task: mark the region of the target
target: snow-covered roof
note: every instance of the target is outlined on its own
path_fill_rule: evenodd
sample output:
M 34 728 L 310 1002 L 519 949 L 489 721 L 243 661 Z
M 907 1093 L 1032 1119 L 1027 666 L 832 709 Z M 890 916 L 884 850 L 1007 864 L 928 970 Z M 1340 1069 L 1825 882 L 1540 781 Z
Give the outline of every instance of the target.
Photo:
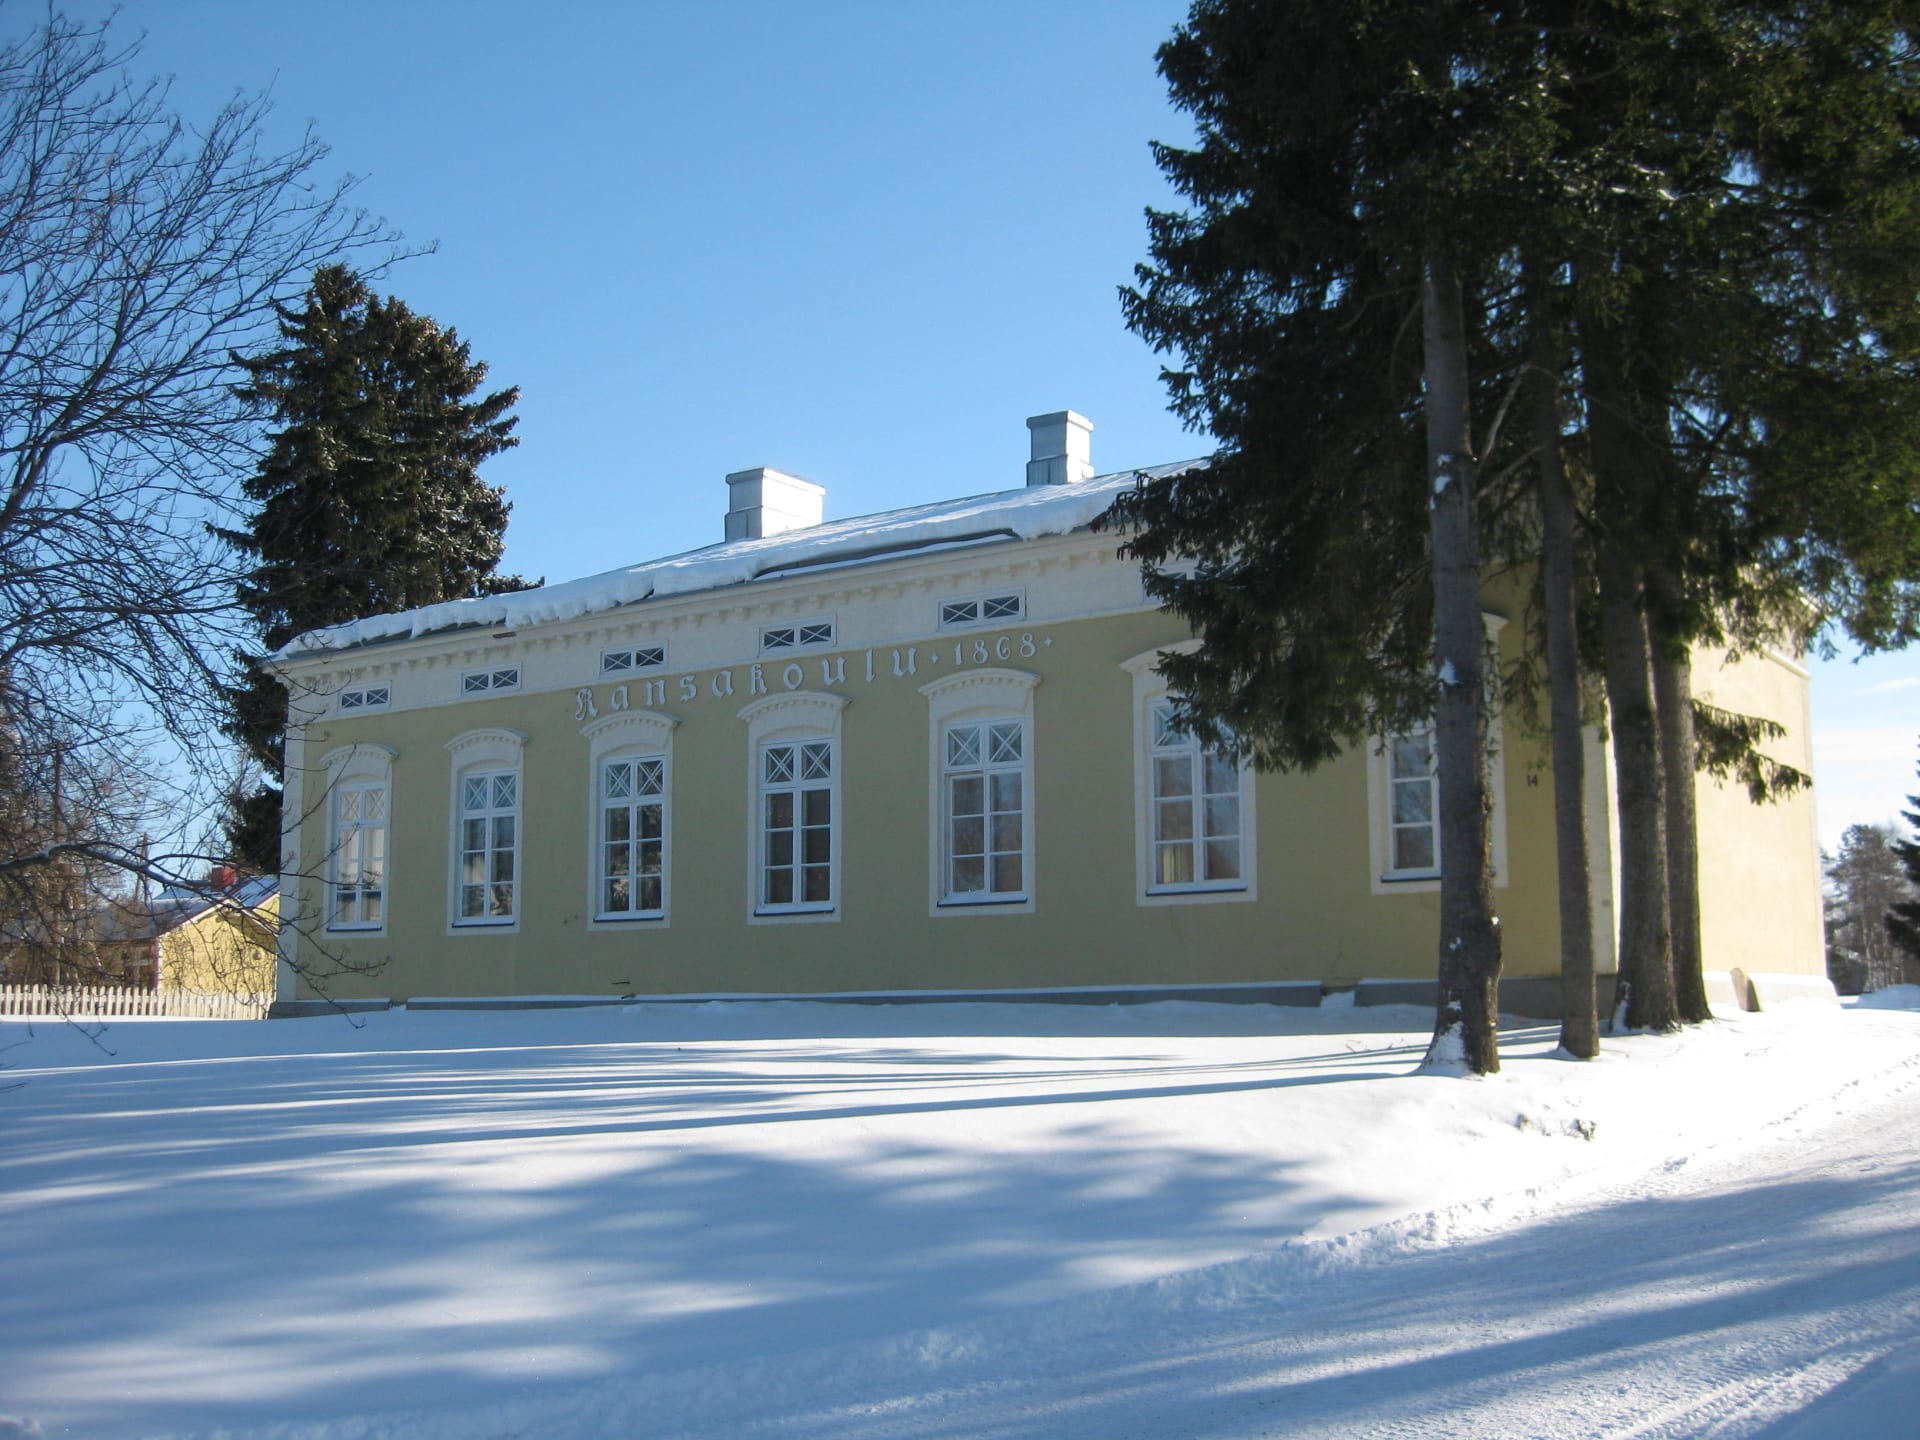
M 150 901 L 122 900 L 109 903 L 97 919 L 102 939 L 112 941 L 147 939 L 166 934 L 219 907 L 256 912 L 277 894 L 280 882 L 277 873 L 243 878 L 226 890 L 210 890 L 201 886 L 169 886 Z
M 293 658 L 464 628 L 517 629 L 569 620 L 650 599 L 692 594 L 824 566 L 882 559 L 941 546 L 996 538 L 1030 540 L 1084 529 L 1140 480 L 1176 474 L 1205 462 L 1190 461 L 1143 470 L 1129 470 L 1067 485 L 1045 485 L 914 506 L 792 530 L 768 537 L 729 541 L 584 578 L 486 598 L 456 600 L 304 632 L 277 653 L 276 658 Z

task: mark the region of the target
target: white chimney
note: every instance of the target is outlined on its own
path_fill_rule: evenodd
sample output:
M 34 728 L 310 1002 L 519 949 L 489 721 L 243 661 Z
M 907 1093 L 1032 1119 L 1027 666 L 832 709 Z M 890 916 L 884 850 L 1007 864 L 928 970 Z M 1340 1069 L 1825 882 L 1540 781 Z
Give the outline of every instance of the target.
M 1027 466 L 1026 482 L 1028 486 L 1071 484 L 1090 479 L 1095 473 L 1090 457 L 1091 420 L 1070 410 L 1029 417 L 1026 422 L 1030 431 L 1031 458 Z
M 822 523 L 825 487 L 767 466 L 727 474 L 730 497 L 729 510 L 725 518 L 725 537 L 728 541 L 764 537 Z

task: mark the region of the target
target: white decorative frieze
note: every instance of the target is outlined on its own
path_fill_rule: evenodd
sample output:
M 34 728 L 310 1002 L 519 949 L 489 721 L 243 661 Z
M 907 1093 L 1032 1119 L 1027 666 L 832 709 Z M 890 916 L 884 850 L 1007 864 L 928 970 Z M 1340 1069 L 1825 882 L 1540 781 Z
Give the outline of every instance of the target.
M 694 705 L 707 700 L 756 699 L 817 689 L 875 685 L 910 679 L 919 685 L 931 677 L 1034 659 L 1055 643 L 1052 635 L 1033 631 L 1013 631 L 866 649 L 850 653 L 765 660 L 672 676 L 638 677 L 615 684 L 581 685 L 569 696 L 575 722 L 585 724 L 635 708 L 652 712 L 670 703 Z

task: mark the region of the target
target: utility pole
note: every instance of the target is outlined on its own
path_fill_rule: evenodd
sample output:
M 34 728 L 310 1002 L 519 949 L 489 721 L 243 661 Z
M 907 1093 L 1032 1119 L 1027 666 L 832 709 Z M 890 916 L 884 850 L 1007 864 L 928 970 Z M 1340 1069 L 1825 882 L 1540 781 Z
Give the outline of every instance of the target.
M 61 884 L 60 863 L 57 858 L 48 869 L 59 890 L 52 909 L 60 918 L 59 931 L 49 935 L 53 983 L 56 988 L 64 983 L 63 958 L 72 920 L 66 886 Z M 50 846 L 56 847 L 62 842 L 62 792 L 64 747 L 56 742 L 52 757 L 52 812 L 50 826 Z

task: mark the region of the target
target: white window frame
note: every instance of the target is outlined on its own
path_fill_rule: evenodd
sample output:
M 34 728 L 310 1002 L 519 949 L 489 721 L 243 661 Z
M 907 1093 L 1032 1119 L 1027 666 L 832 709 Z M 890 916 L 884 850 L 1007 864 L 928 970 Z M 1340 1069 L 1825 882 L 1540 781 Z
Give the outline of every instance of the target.
M 338 713 L 354 714 L 389 708 L 391 701 L 391 682 L 378 682 L 343 690 L 336 697 L 335 708 Z
M 517 692 L 521 686 L 522 671 L 518 663 L 508 665 L 489 666 L 462 672 L 460 693 L 462 698 Z
M 673 777 L 672 740 L 679 718 L 659 711 L 627 711 L 592 721 L 579 731 L 588 741 L 588 895 L 586 912 L 590 929 L 631 929 L 636 926 L 665 928 L 669 921 L 672 895 L 673 825 Z M 657 758 L 663 766 L 661 805 L 661 903 L 657 910 L 607 911 L 603 904 L 606 805 L 602 791 L 605 767 L 611 762 Z
M 326 932 L 359 936 L 385 935 L 392 908 L 393 881 L 392 870 L 393 857 L 392 832 L 393 806 L 392 765 L 398 752 L 386 745 L 365 742 L 333 748 L 320 758 L 327 778 L 327 849 L 322 874 L 322 925 Z M 385 812 L 381 825 L 383 854 L 382 858 L 381 915 L 377 922 L 336 923 L 336 890 L 344 841 L 341 831 L 340 795 L 349 790 L 363 795 L 374 789 L 385 795 Z M 356 831 L 374 828 L 356 823 Z
M 1025 620 L 1025 591 L 1020 586 L 1007 588 L 966 596 L 953 596 L 938 602 L 936 609 L 937 628 L 942 631 L 966 630 L 1013 623 Z M 1012 601 L 1013 609 L 989 616 L 984 613 L 987 604 Z M 963 617 L 951 617 L 950 612 L 960 607 L 971 607 L 971 614 Z
M 1398 881 L 1440 878 L 1440 810 L 1433 726 L 1430 722 L 1381 738 L 1382 782 L 1385 786 L 1382 822 L 1384 826 L 1384 853 L 1381 871 L 1384 879 Z M 1400 831 L 1426 830 L 1431 862 L 1425 865 L 1400 864 Z M 1427 818 L 1423 821 L 1403 821 L 1400 817 L 1402 795 L 1424 792 Z M 1419 773 L 1417 763 L 1402 774 L 1402 756 L 1416 743 L 1424 744 L 1426 756 L 1425 773 Z
M 1367 789 L 1370 881 L 1372 894 L 1435 893 L 1441 888 L 1441 826 L 1437 776 L 1429 781 L 1433 818 L 1434 866 L 1396 868 L 1392 845 L 1393 818 L 1392 736 L 1376 735 L 1367 744 Z M 1498 702 L 1497 671 L 1488 669 L 1488 724 L 1489 780 L 1493 801 L 1490 823 L 1493 879 L 1496 889 L 1508 886 L 1508 845 L 1503 722 Z M 1498 660 L 1499 635 L 1507 622 L 1506 618 L 1483 612 L 1490 668 Z M 1431 731 L 1431 722 L 1419 729 Z
M 998 667 L 981 667 L 948 675 L 919 687 L 929 706 L 929 914 L 935 916 L 1033 913 L 1038 890 L 1037 849 L 1036 736 L 1034 694 L 1041 678 L 1033 673 Z M 948 734 L 957 726 L 990 724 L 996 721 L 1018 721 L 1021 725 L 1021 867 L 1022 889 L 1017 893 L 953 893 L 949 891 L 952 827 L 949 801 Z
M 652 644 L 636 644 L 605 649 L 601 653 L 599 674 L 601 678 L 621 676 L 665 667 L 667 653 L 665 643 Z
M 948 721 L 943 728 L 942 841 L 945 847 L 942 904 L 1001 904 L 1026 900 L 1027 799 L 1031 786 L 1027 757 L 1029 742 L 1027 722 L 1021 718 L 986 716 Z M 978 832 L 963 854 L 959 845 L 962 822 L 977 822 Z M 961 885 L 958 874 L 963 863 L 978 865 L 977 884 Z M 1017 883 L 1004 885 L 999 866 L 1007 859 L 1014 860 Z M 1009 816 L 1014 822 L 1016 844 L 1006 845 L 999 823 Z M 959 791 L 970 784 L 977 793 L 963 813 L 959 806 Z M 1010 801 L 1002 790 L 1009 781 L 1014 794 Z
M 748 823 L 746 909 L 749 924 L 837 921 L 841 916 L 844 890 L 843 847 L 846 824 L 843 802 L 845 762 L 841 720 L 849 697 L 822 692 L 796 691 L 762 698 L 736 712 L 747 727 L 747 811 Z M 829 833 L 828 843 L 829 895 L 825 901 L 768 904 L 762 901 L 766 837 L 767 753 L 770 747 L 826 742 L 830 748 L 829 774 L 824 787 L 828 795 Z
M 1190 640 L 1144 652 L 1121 663 L 1131 679 L 1134 780 L 1136 903 L 1143 907 L 1253 901 L 1258 899 L 1257 784 L 1252 765 L 1237 764 L 1241 876 L 1238 880 L 1200 881 L 1176 885 L 1162 885 L 1155 880 L 1154 707 L 1169 700 L 1171 689 L 1157 670 L 1162 657 L 1170 653 L 1189 653 L 1198 648 L 1199 640 Z M 1185 753 L 1197 754 L 1197 744 Z
M 762 626 L 759 632 L 759 654 L 764 655 L 780 655 L 829 648 L 835 645 L 838 635 L 836 617 L 829 615 Z M 772 638 L 783 635 L 789 637 L 783 640 Z
M 527 735 L 516 730 L 494 727 L 465 732 L 445 744 L 451 758 L 448 840 L 447 932 L 453 934 L 517 932 L 524 912 L 527 889 L 526 863 L 529 853 L 524 823 L 525 803 L 525 778 L 523 756 Z M 507 773 L 515 777 L 512 813 L 514 869 L 512 878 L 513 908 L 509 915 L 462 916 L 463 822 L 468 817 L 463 803 L 464 779 L 482 774 L 495 776 Z M 485 853 L 491 858 L 493 851 L 491 822 Z M 486 812 L 489 821 L 501 812 L 491 804 Z M 490 885 L 497 883 L 490 877 L 479 883 Z

